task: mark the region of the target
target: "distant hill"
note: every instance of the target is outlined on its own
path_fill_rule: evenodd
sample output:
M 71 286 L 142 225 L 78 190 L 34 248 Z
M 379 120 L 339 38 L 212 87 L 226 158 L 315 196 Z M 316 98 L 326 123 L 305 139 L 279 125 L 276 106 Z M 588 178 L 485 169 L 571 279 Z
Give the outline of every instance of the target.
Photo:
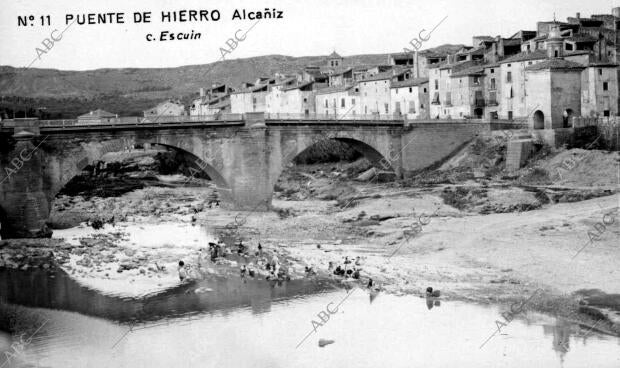
M 203 65 L 192 65 L 173 68 L 136 68 L 102 69 L 83 71 L 67 71 L 52 69 L 21 69 L 8 66 L 0 66 L 0 111 L 12 118 L 12 113 L 19 117 L 20 111 L 27 112 L 30 117 L 43 107 L 42 117 L 51 118 L 70 118 L 99 107 L 121 115 L 136 114 L 167 98 L 179 98 L 187 102 L 198 93 L 199 88 L 207 87 L 216 82 L 226 83 L 234 87 L 246 81 L 253 81 L 260 76 L 270 76 L 277 72 L 284 73 L 293 73 L 300 70 L 306 65 L 324 65 L 326 56 L 295 57 L 279 55 L 267 55 L 257 57 L 229 60 Z M 358 55 L 345 57 L 344 65 L 385 64 L 388 60 L 388 54 L 376 54 L 374 55 Z M 431 50 L 442 51 L 447 50 L 454 51 L 463 45 L 443 45 Z

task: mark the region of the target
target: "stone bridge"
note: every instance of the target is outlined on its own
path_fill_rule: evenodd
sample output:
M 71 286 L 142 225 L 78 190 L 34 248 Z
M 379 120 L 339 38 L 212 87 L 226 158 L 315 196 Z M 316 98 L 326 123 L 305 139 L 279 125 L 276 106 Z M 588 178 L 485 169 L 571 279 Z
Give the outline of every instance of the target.
M 258 117 L 217 120 L 166 121 L 118 122 L 95 124 L 61 121 L 16 120 L 4 121 L 0 133 L 0 234 L 3 238 L 14 237 L 41 237 L 52 236 L 46 224 L 54 198 L 67 182 L 82 171 L 86 166 L 100 160 L 104 154 L 140 144 L 160 145 L 183 152 L 192 164 L 193 170 L 206 172 L 216 185 L 224 207 L 242 210 L 266 210 L 270 208 L 274 185 L 285 167 L 302 151 L 322 140 L 333 139 L 347 143 L 360 152 L 379 168 L 393 171 L 400 177 L 414 171 L 430 167 L 446 159 L 483 130 L 489 129 L 488 124 L 457 121 L 427 121 L 410 124 L 400 120 L 305 120 L 267 119 Z

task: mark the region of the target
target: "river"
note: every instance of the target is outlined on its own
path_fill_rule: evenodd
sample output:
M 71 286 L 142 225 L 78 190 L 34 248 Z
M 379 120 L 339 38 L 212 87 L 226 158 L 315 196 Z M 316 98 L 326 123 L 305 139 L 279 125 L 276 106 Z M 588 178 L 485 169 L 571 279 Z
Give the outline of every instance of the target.
M 11 303 L 22 305 L 43 316 L 47 321 L 21 353 L 6 360 L 4 352 L 9 350 L 13 337 L 0 332 L 0 366 L 5 367 L 345 367 L 412 367 L 521 367 L 525 366 L 558 367 L 618 367 L 620 362 L 620 339 L 598 334 L 541 314 L 529 313 L 518 317 L 495 334 L 501 311 L 497 307 L 476 305 L 453 301 L 430 301 L 414 296 L 379 295 L 372 299 L 364 289 L 339 290 L 328 282 L 301 280 L 281 283 L 253 280 L 245 283 L 238 279 L 224 279 L 183 285 L 146 298 L 136 299 L 105 295 L 81 286 L 62 271 L 56 271 L 54 279 L 42 271 L 32 272 L 2 270 L 0 274 L 0 292 Z M 324 323 L 317 315 L 329 307 L 332 313 Z M 335 343 L 322 347 L 318 346 L 319 338 L 332 339 Z M 491 339 L 480 347 L 492 335 Z

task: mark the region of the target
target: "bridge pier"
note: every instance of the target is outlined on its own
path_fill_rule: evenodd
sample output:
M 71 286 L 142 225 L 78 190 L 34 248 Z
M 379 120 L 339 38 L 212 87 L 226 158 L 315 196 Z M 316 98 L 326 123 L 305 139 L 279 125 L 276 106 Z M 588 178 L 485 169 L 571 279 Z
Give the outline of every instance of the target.
M 266 211 L 271 209 L 271 201 L 273 193 L 273 186 L 270 173 L 272 172 L 270 163 L 271 163 L 269 155 L 270 150 L 268 128 L 263 124 L 259 123 L 251 126 L 239 138 L 241 143 L 235 146 L 235 163 L 231 168 L 229 182 L 231 186 L 231 197 L 233 209 L 245 211 Z
M 50 209 L 49 203 L 43 189 L 44 179 L 42 160 L 42 153 L 38 147 L 44 142 L 39 136 L 27 131 L 22 131 L 13 135 L 15 145 L 1 165 L 4 176 L 0 185 L 0 237 L 5 238 L 32 238 L 51 237 L 52 232 L 46 224 Z

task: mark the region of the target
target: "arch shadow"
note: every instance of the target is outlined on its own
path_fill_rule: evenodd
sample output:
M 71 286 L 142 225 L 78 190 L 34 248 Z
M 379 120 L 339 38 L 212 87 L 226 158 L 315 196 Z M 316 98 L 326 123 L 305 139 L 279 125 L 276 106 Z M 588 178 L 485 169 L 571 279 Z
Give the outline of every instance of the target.
M 371 145 L 358 139 L 349 137 L 328 137 L 322 136 L 317 139 L 312 140 L 309 144 L 305 145 L 301 150 L 294 154 L 284 155 L 284 159 L 279 170 L 273 178 L 271 185 L 273 188 L 286 168 L 299 156 L 306 152 L 317 144 L 331 140 L 339 141 L 348 145 L 356 151 L 360 153 L 364 158 L 368 159 L 375 168 L 386 171 L 397 172 L 393 166 L 391 160 L 376 149 Z M 400 156 L 399 154 L 391 154 L 392 158 L 393 159 Z
M 205 173 L 215 184 L 222 202 L 232 203 L 231 191 L 229 183 L 218 170 L 209 163 L 201 159 L 192 152 L 176 146 L 157 142 L 147 139 L 135 139 L 134 144 L 139 145 L 150 144 L 153 146 L 160 146 L 181 153 L 187 161 L 191 175 L 188 182 L 199 172 Z M 108 150 L 102 149 L 95 152 L 89 152 L 83 148 L 76 156 L 83 158 L 73 163 L 73 168 L 68 171 L 58 182 L 52 184 L 47 194 L 50 213 L 53 202 L 58 194 L 71 180 L 77 176 L 88 166 L 102 159 L 105 154 L 113 152 L 123 152 L 122 145 L 117 142 L 125 142 L 121 140 L 102 141 L 103 145 L 102 148 L 106 146 L 113 146 L 122 148 L 117 150 Z

